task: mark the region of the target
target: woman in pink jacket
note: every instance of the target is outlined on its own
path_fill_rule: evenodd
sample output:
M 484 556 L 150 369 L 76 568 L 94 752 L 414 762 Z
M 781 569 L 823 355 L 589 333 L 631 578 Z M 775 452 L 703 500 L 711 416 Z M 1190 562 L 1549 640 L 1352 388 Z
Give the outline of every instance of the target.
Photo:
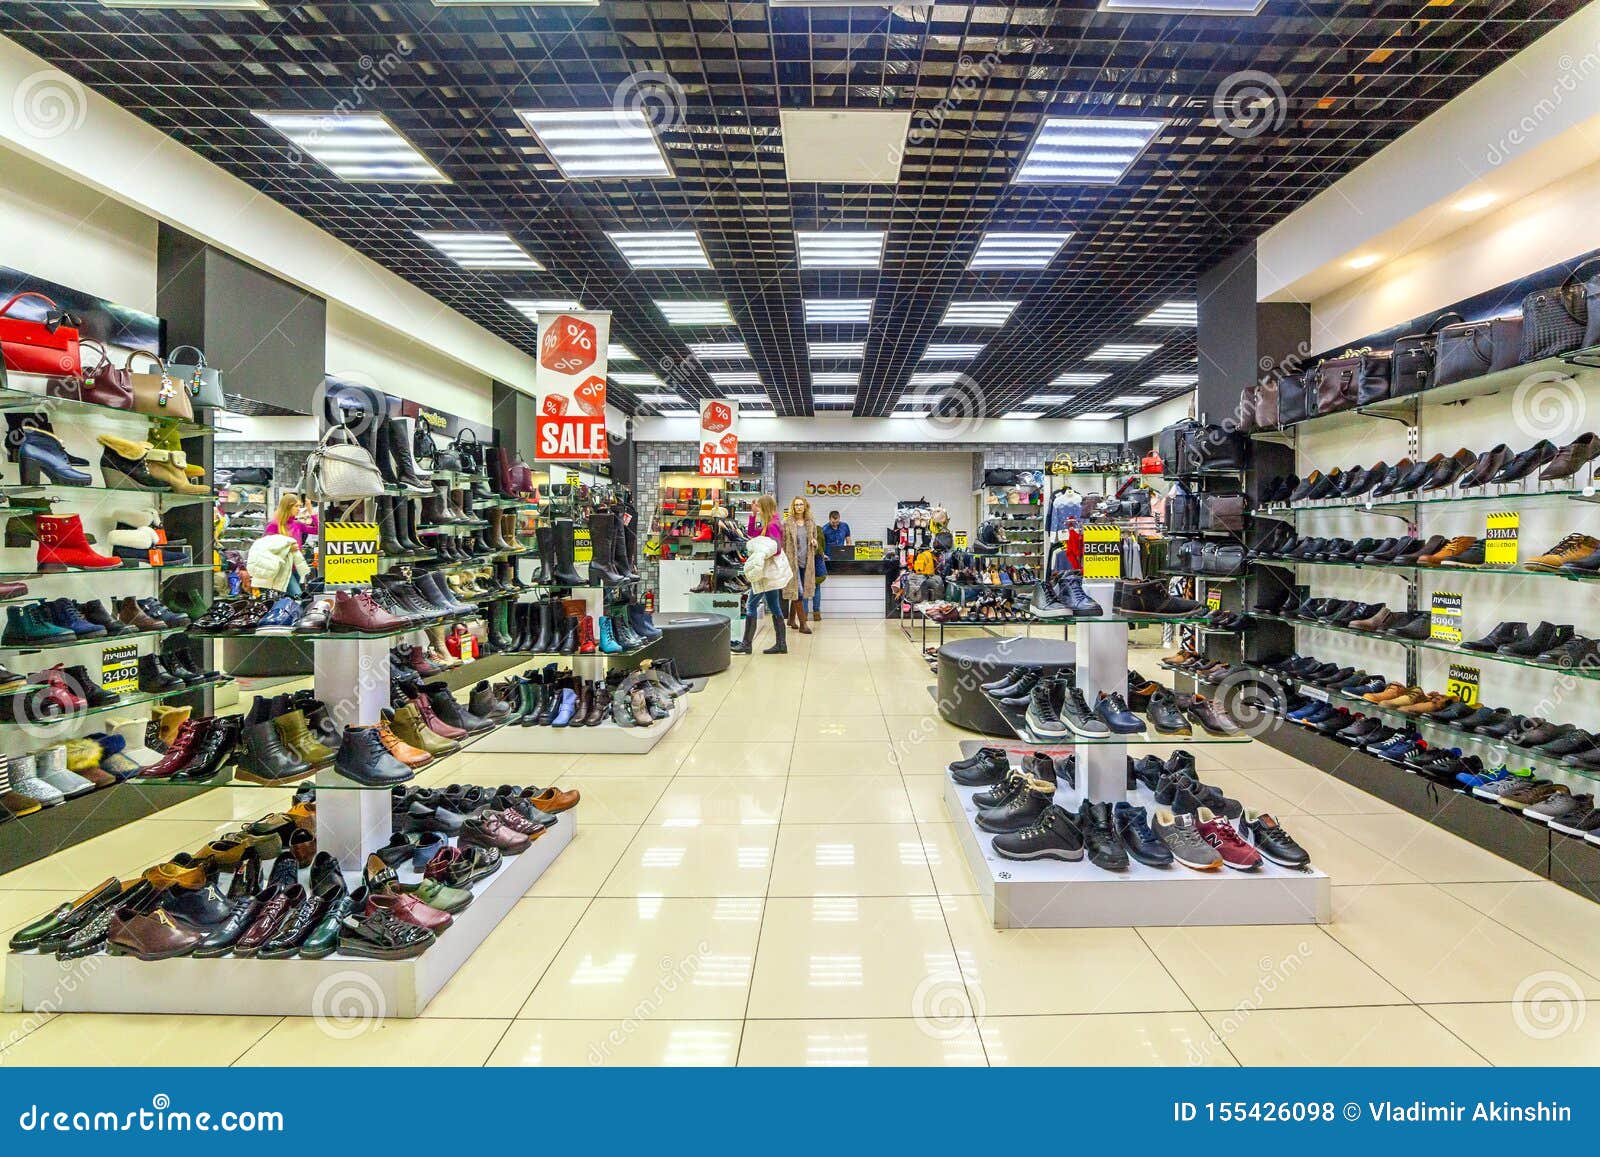
M 737 654 L 750 654 L 757 626 L 758 615 L 763 602 L 771 613 L 777 637 L 774 646 L 763 651 L 767 654 L 787 653 L 784 611 L 781 588 L 758 591 L 752 590 L 747 598 L 743 638 L 731 644 L 730 650 Z M 783 527 L 778 517 L 775 499 L 769 495 L 761 495 L 755 500 L 746 531 L 748 538 L 765 537 L 771 539 L 781 554 L 783 546 Z

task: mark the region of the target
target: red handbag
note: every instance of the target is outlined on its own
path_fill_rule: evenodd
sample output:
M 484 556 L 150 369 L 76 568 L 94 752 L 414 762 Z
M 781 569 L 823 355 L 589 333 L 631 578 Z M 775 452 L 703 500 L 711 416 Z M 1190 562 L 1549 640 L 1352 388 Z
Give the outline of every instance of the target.
M 24 292 L 12 296 L 0 309 L 0 349 L 6 370 L 22 373 L 80 378 L 82 373 L 79 344 L 78 319 L 60 309 L 52 299 L 36 292 Z M 18 303 L 30 297 L 49 306 L 41 321 L 12 315 Z
M 1140 474 L 1162 474 L 1164 470 L 1164 463 L 1159 454 L 1153 450 L 1141 459 L 1140 468 Z

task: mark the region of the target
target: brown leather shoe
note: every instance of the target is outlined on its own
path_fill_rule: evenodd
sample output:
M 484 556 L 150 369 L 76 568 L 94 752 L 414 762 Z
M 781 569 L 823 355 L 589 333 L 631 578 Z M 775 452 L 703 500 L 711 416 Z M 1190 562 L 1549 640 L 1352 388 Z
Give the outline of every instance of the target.
M 1402 709 L 1427 700 L 1428 693 L 1421 687 L 1413 686 L 1406 689 L 1399 695 L 1386 701 L 1386 706 L 1396 709 Z
M 424 723 L 416 706 L 409 704 L 393 710 L 389 722 L 394 734 L 404 742 L 435 756 L 450 754 L 460 749 L 459 742 L 434 733 Z
M 551 787 L 535 794 L 531 789 L 525 789 L 522 794 L 540 811 L 551 814 L 567 811 L 580 801 L 580 792 L 576 790 L 564 790 Z
M 1362 699 L 1374 703 L 1386 704 L 1404 694 L 1406 690 L 1404 685 L 1391 682 L 1381 691 L 1363 694 Z
M 1424 715 L 1436 712 L 1456 701 L 1456 697 L 1437 692 L 1430 692 L 1422 700 L 1400 708 L 1403 713 L 1414 715 Z
M 388 752 L 407 767 L 417 769 L 432 763 L 435 757 L 423 749 L 401 740 L 395 733 L 390 725 L 391 713 L 386 709 L 377 727 L 380 740 Z
M 1355 620 L 1350 623 L 1350 627 L 1356 630 L 1379 632 L 1384 631 L 1400 622 L 1403 616 L 1383 606 L 1377 613 L 1367 618 Z
M 1437 566 L 1464 553 L 1478 541 L 1473 535 L 1452 537 L 1438 552 L 1418 556 L 1417 565 L 1426 567 Z
M 183 854 L 182 858 L 153 866 L 143 873 L 143 878 L 158 892 L 174 887 L 193 889 L 204 888 L 209 879 L 205 863 Z
M 166 624 L 146 613 L 133 597 L 125 597 L 117 601 L 117 616 L 119 621 L 136 631 L 155 631 L 165 629 Z
M 508 827 L 496 811 L 484 811 L 466 820 L 457 838 L 458 845 L 464 848 L 473 846 L 494 849 L 505 855 L 516 855 L 526 850 L 530 843 L 528 837 Z
M 143 961 L 161 960 L 189 954 L 203 937 L 202 933 L 179 925 L 163 910 L 146 913 L 124 905 L 111 915 L 107 939 L 107 950 L 110 955 L 132 955 Z
M 335 630 L 381 633 L 399 629 L 407 625 L 407 621 L 392 614 L 381 607 L 369 591 L 363 590 L 353 592 L 341 590 L 335 594 L 331 626 Z
M 1557 453 L 1556 457 L 1541 470 L 1539 477 L 1541 481 L 1557 480 L 1570 478 L 1600 454 L 1600 436 L 1590 432 L 1582 435 Z
M 1220 708 L 1215 701 L 1200 695 L 1194 695 L 1186 708 L 1190 716 L 1212 735 L 1229 736 L 1238 734 L 1240 729 Z
M 1574 562 L 1591 554 L 1600 549 L 1600 540 L 1585 534 L 1573 533 L 1567 535 L 1548 551 L 1527 561 L 1526 565 L 1529 569 L 1549 571 L 1558 571 L 1565 563 Z

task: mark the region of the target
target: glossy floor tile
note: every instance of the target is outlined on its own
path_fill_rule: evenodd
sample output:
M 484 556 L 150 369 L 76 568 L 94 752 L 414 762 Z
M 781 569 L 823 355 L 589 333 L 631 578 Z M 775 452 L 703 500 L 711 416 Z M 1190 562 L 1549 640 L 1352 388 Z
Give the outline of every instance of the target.
M 0 1064 L 207 1064 L 673 1065 L 1143 1065 L 1600 1064 L 1600 911 L 1593 904 L 1259 743 L 1194 746 L 1201 777 L 1254 808 L 1274 810 L 1334 881 L 1335 920 L 1329 926 L 994 930 L 944 802 L 945 769 L 966 736 L 937 717 L 929 668 L 892 622 L 825 619 L 809 637 L 791 633 L 789 655 L 740 658 L 714 678 L 675 731 L 646 756 L 473 754 L 423 776 L 423 782 L 578 786 L 583 793 L 575 839 L 418 1020 L 0 1014 Z M 12 929 L 116 873 L 127 875 L 284 803 L 271 793 L 242 788 L 209 793 L 0 878 L 0 933 Z M 1145 651 L 1132 665 L 1158 670 Z

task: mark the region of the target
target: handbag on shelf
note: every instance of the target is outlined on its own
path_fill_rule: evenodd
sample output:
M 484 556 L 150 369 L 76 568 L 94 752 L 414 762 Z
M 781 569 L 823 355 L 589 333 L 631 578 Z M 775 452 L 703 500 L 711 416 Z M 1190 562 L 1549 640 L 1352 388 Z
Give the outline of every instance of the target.
M 1289 425 L 1317 415 L 1315 386 L 1308 389 L 1308 380 L 1314 376 L 1311 371 L 1281 376 L 1278 380 L 1278 404 L 1280 425 Z
M 420 462 L 426 462 L 431 470 L 459 470 L 459 465 L 454 467 L 442 466 L 437 462 L 440 452 L 437 444 L 427 423 L 418 418 L 412 440 L 413 444 L 412 449 L 413 458 Z
M 384 492 L 383 478 L 371 455 L 344 425 L 330 427 L 306 461 L 301 491 L 307 500 L 340 501 L 381 496 Z
M 480 442 L 474 430 L 469 427 L 463 427 L 454 440 L 453 449 L 461 460 L 460 471 L 467 473 L 476 473 L 482 470 L 485 463 L 484 444 Z
M 1279 383 L 1277 378 L 1270 378 L 1259 383 L 1255 401 L 1254 425 L 1257 430 L 1276 429 L 1279 424 Z
M 1441 330 L 1438 337 L 1437 361 L 1432 385 L 1436 388 L 1512 367 L 1519 364 L 1521 349 L 1522 318 L 1509 316 L 1480 321 L 1452 324 Z
M 1317 414 L 1327 414 L 1382 400 L 1388 397 L 1389 379 L 1389 353 L 1363 349 L 1348 351 L 1339 357 L 1321 362 L 1316 370 Z
M 1449 311 L 1436 316 L 1423 333 L 1404 336 L 1396 340 L 1392 352 L 1390 397 L 1401 397 L 1424 391 L 1434 384 L 1433 377 L 1437 360 L 1439 331 L 1452 322 L 1459 323 L 1464 320 L 1459 313 Z
M 1217 425 L 1208 424 L 1191 431 L 1184 451 L 1192 456 L 1198 473 L 1244 469 L 1248 465 L 1249 440 L 1246 436 Z
M 1238 545 L 1207 543 L 1203 548 L 1197 573 L 1214 576 L 1235 576 L 1243 572 L 1245 556 L 1243 547 Z
M 1520 351 L 1520 363 L 1526 363 L 1558 356 L 1583 346 L 1589 323 L 1587 295 L 1579 273 L 1592 261 L 1581 264 L 1558 286 L 1528 294 L 1522 301 L 1523 324 Z
M 23 292 L 14 295 L 0 307 L 0 352 L 6 369 L 16 372 L 77 379 L 82 375 L 78 327 L 81 323 L 75 316 L 60 309 L 52 299 L 37 292 Z M 28 298 L 48 305 L 41 320 L 15 316 L 12 310 Z
M 1141 458 L 1139 473 L 1146 475 L 1161 475 L 1165 471 L 1164 463 L 1160 455 L 1153 448 L 1152 451 Z
M 1179 544 L 1172 560 L 1173 564 L 1170 569 L 1186 573 L 1199 573 L 1204 545 L 1199 539 L 1189 539 Z
M 1249 433 L 1256 429 L 1255 416 L 1260 387 L 1255 382 L 1243 387 L 1237 409 L 1237 428 L 1240 433 Z
M 101 343 L 93 339 L 84 339 L 80 344 L 80 355 L 85 348 L 97 354 L 100 360 L 93 368 L 85 368 L 79 378 L 61 376 L 49 378 L 46 385 L 47 396 L 82 401 L 123 410 L 132 410 L 134 402 L 128 371 L 114 364 L 109 353 Z
M 169 352 L 166 361 L 168 372 L 180 381 L 189 395 L 193 407 L 225 408 L 226 401 L 220 385 L 220 370 L 207 364 L 202 351 L 192 345 L 183 345 Z M 178 361 L 178 355 L 190 351 L 194 356 L 194 362 Z
M 144 351 L 135 351 L 128 356 L 124 366 L 131 384 L 134 411 L 152 416 L 175 418 L 191 422 L 194 417 L 189 393 L 179 386 L 160 359 Z M 157 373 L 141 373 L 133 371 L 133 362 L 142 356 L 156 362 Z
M 1205 495 L 1201 502 L 1199 523 L 1202 530 L 1220 530 L 1238 533 L 1243 532 L 1246 509 L 1246 501 L 1243 495 Z
M 1200 505 L 1198 496 L 1181 482 L 1175 482 L 1168 492 L 1165 508 L 1168 531 L 1175 534 L 1196 533 L 1200 528 Z
M 1587 321 L 1582 348 L 1600 345 L 1600 271 L 1588 276 L 1582 283 L 1584 292 Z
M 1009 487 L 1017 485 L 1018 479 L 1018 471 L 1013 469 L 993 468 L 985 470 L 983 483 L 985 487 Z

